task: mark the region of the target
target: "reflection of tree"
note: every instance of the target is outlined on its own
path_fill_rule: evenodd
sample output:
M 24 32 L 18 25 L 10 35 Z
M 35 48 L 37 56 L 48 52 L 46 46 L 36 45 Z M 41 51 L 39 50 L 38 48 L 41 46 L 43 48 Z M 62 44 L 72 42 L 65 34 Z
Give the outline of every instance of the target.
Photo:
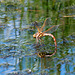
M 23 64 L 22 66 L 23 61 L 23 57 L 22 59 L 19 59 L 19 69 L 22 70 L 23 70 Z
M 28 57 L 25 57 L 19 58 L 19 66 L 20 70 L 31 70 L 31 72 L 35 72 L 38 71 L 38 67 L 40 67 L 40 59 L 36 57 L 26 56 Z M 40 70 L 40 69 L 39 68 L 39 70 Z
M 22 25 L 24 13 L 24 7 L 21 8 L 21 13 L 20 18 L 21 16 L 20 21 L 20 28 L 22 28 Z
M 57 75 L 60 75 L 61 73 L 60 68 L 61 70 L 61 64 L 58 64 L 57 67 Z
M 49 17 L 49 9 L 50 11 L 49 4 L 49 0 L 42 0 L 42 8 L 44 12 L 45 13 L 43 13 L 45 17 Z
M 45 72 L 46 74 L 45 69 L 49 70 L 48 74 L 50 74 L 54 72 L 55 72 L 55 68 L 56 68 L 55 64 L 52 58 L 48 57 L 50 58 L 41 58 L 41 74 L 43 75 Z
M 72 6 L 73 2 L 71 1 L 65 1 L 63 4 L 64 10 L 61 10 L 62 18 L 61 19 L 62 29 L 61 27 L 62 31 L 62 36 L 64 46 L 65 45 L 67 40 L 66 37 L 70 35 L 71 31 L 72 30 L 70 30 L 72 25 L 71 20 L 74 20 L 72 18 L 68 17 L 63 17 L 63 15 L 67 16 L 67 15 L 72 12 L 70 10 L 72 9 L 69 9 L 71 4 Z M 62 7 L 61 6 L 61 8 L 62 8 Z

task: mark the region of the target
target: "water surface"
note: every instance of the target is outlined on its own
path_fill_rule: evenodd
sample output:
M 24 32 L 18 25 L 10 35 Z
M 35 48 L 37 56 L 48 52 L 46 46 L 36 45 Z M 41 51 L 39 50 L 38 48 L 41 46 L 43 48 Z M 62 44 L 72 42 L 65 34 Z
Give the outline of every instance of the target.
M 0 3 L 0 75 L 26 75 L 64 75 L 74 75 L 75 73 L 75 1 L 73 0 L 66 1 L 64 0 L 52 0 L 54 1 L 46 0 L 34 0 L 20 0 L 16 1 L 11 0 L 10 2 L 7 0 L 8 1 L 1 0 Z M 41 58 L 35 54 L 42 51 L 48 51 L 53 52 L 54 50 L 54 46 L 53 41 L 51 37 L 43 37 L 44 41 L 44 43 L 40 46 L 36 47 L 36 40 L 37 39 L 33 38 L 33 34 L 37 32 L 37 28 L 35 27 L 34 23 L 36 20 L 41 27 L 43 23 L 46 18 L 48 18 L 49 16 L 50 20 L 49 25 L 48 25 L 44 28 L 47 29 L 53 25 L 60 25 L 56 31 L 52 33 L 55 37 L 57 41 L 57 52 L 54 56 L 46 58 Z

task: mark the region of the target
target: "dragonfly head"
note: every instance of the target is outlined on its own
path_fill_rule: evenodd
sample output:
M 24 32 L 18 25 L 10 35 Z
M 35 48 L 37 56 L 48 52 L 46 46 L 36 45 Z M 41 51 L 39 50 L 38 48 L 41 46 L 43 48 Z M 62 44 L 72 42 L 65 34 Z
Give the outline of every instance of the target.
M 36 34 L 34 34 L 33 37 L 36 38 Z

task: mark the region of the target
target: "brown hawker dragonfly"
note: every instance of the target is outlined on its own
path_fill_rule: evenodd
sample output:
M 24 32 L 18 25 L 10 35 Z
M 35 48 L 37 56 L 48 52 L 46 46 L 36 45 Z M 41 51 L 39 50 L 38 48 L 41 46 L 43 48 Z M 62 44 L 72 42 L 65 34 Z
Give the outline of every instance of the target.
M 57 43 L 56 43 L 56 40 L 55 38 L 54 35 L 51 34 L 51 33 L 47 33 L 48 31 L 54 32 L 58 28 L 59 25 L 54 25 L 45 31 L 43 31 L 44 28 L 47 22 L 47 21 L 49 18 L 47 18 L 45 20 L 42 27 L 40 28 L 36 24 L 36 28 L 37 28 L 38 32 L 33 35 L 34 38 L 36 38 L 36 41 L 38 44 L 39 40 L 41 40 L 41 37 L 43 37 L 43 36 L 51 36 L 53 39 L 54 40 L 54 44 L 55 44 L 55 50 L 54 53 L 50 55 L 47 54 L 47 55 L 42 55 L 47 57 L 53 56 L 56 53 L 57 50 Z M 39 55 L 41 57 L 41 56 Z M 43 32 L 42 31 L 43 31 Z

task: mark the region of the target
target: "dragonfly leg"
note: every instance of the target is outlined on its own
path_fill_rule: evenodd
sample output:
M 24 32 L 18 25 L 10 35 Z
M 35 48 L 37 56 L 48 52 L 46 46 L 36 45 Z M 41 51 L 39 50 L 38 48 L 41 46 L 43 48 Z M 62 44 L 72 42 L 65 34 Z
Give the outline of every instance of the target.
M 42 47 L 42 43 L 43 41 L 40 37 L 39 39 L 41 43 L 40 43 Z
M 39 38 L 40 40 L 39 35 L 39 33 L 36 37 L 36 42 L 38 45 L 39 42 Z

